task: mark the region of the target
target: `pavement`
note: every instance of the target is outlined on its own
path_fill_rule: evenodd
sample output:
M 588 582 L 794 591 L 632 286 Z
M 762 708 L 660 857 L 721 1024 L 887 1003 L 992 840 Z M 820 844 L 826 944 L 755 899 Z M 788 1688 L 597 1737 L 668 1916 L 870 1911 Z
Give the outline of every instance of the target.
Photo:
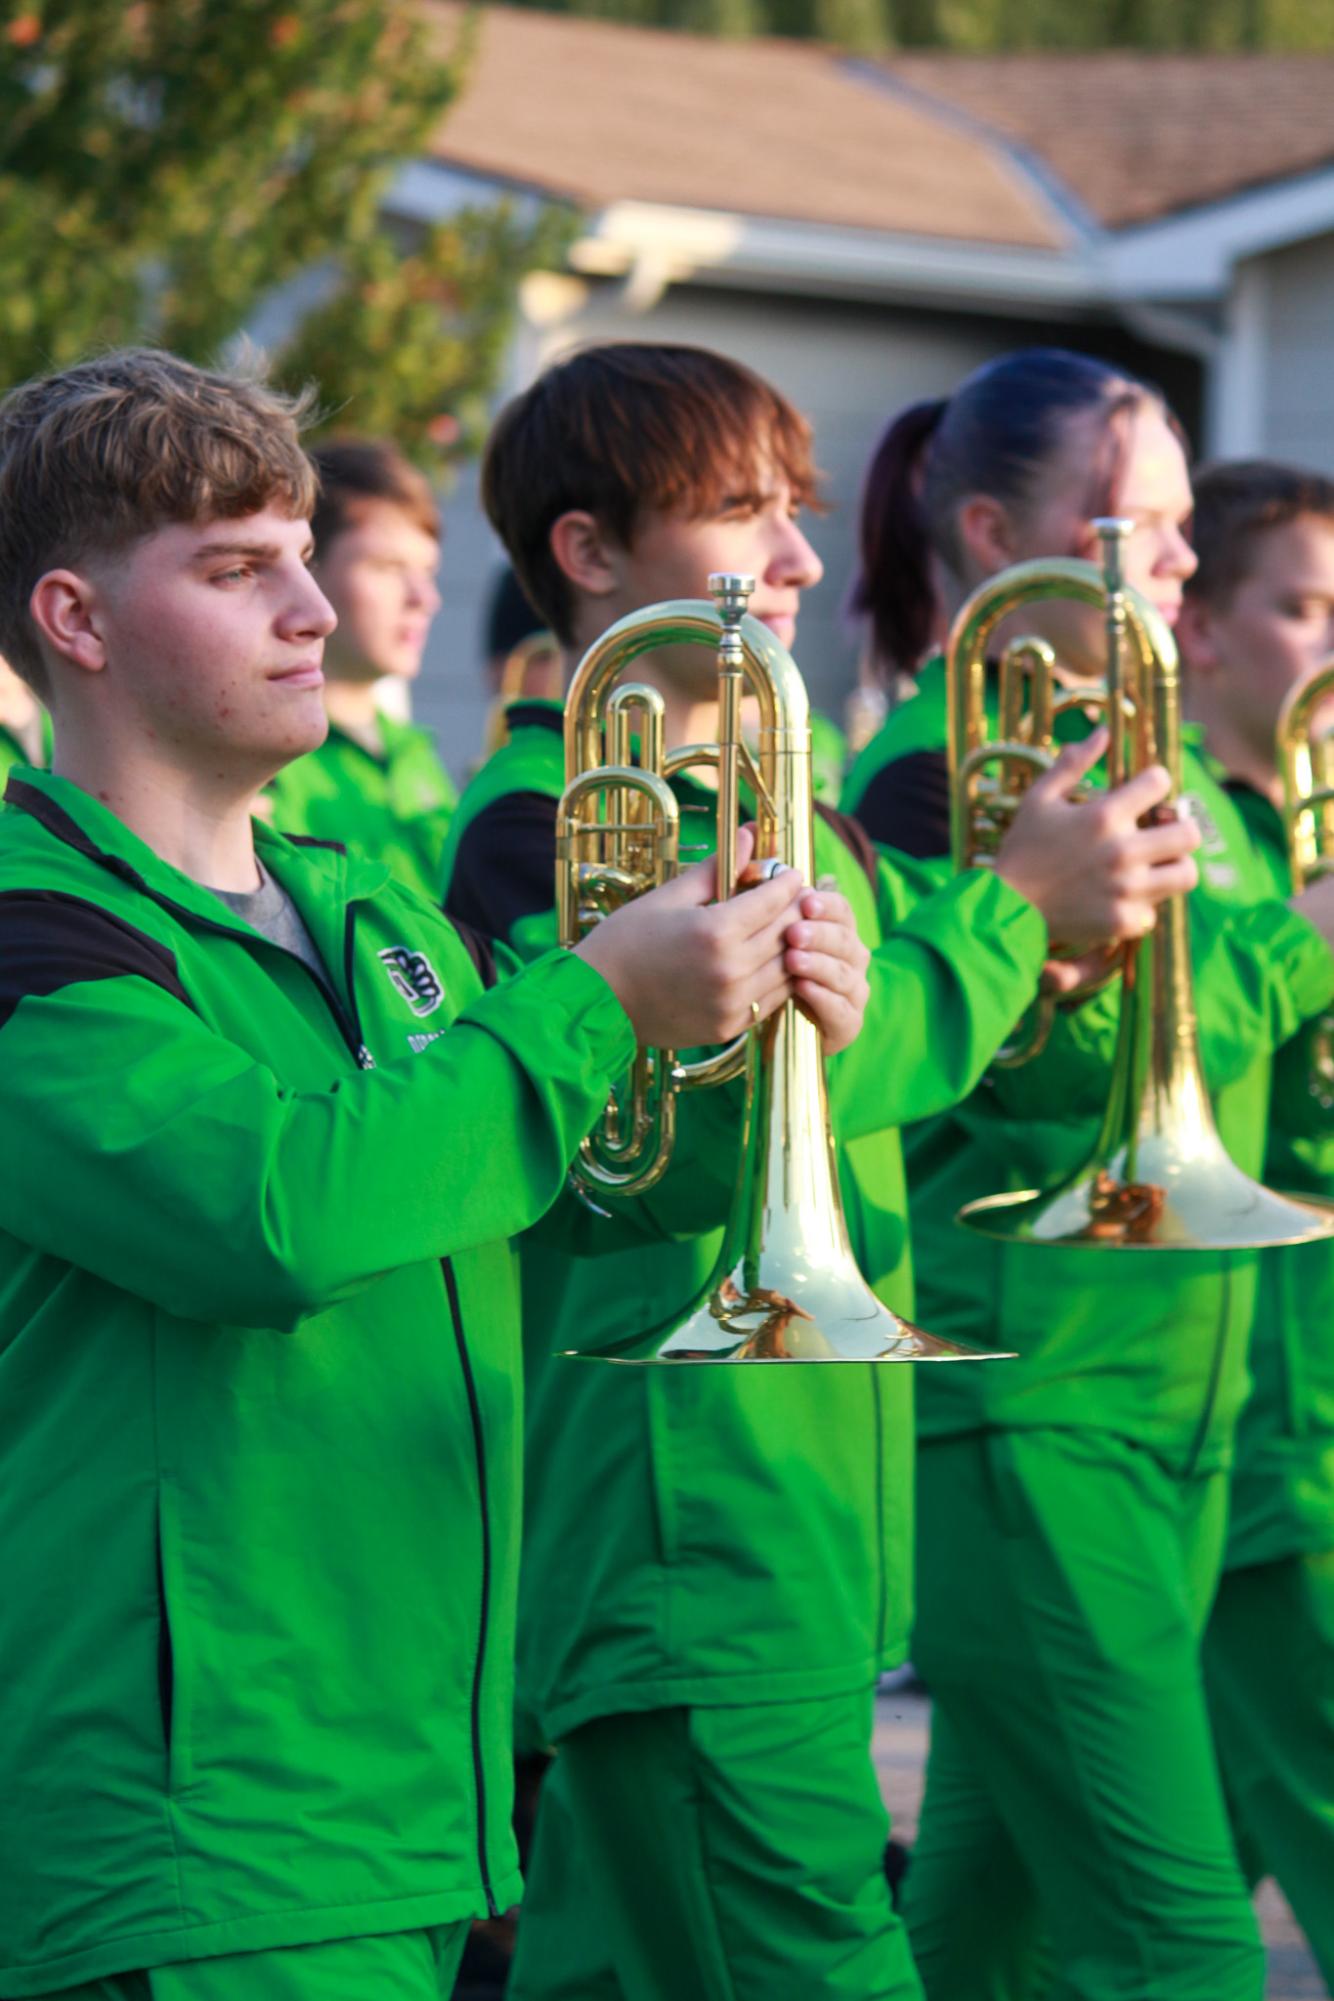
M 884 1796 L 892 1818 L 894 1838 L 910 1846 L 916 1834 L 930 1724 L 930 1699 L 917 1689 L 882 1690 L 877 1697 L 874 1754 Z M 1275 1884 L 1266 1881 L 1259 1892 L 1258 1907 L 1269 1956 L 1266 2001 L 1325 2001 L 1326 1991 L 1302 1935 Z

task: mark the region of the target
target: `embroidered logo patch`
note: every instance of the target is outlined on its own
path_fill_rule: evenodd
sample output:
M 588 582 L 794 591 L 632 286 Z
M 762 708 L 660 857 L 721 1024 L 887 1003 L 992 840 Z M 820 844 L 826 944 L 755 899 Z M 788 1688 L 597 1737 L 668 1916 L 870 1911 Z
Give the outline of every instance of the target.
M 1194 821 L 1201 834 L 1201 852 L 1206 855 L 1226 853 L 1226 843 L 1217 823 L 1205 803 L 1197 794 L 1181 793 L 1178 803 L 1180 812 Z
M 425 1016 L 435 1012 L 443 998 L 443 988 L 438 976 L 426 956 L 402 945 L 381 950 L 379 956 L 397 990 L 407 999 L 416 1015 Z

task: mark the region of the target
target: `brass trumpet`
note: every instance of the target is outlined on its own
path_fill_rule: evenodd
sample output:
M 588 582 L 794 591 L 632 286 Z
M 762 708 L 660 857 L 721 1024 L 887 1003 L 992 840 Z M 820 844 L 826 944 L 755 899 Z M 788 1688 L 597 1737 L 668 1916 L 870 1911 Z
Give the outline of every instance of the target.
M 1190 967 L 1185 897 L 1165 900 L 1149 937 L 1119 946 L 1113 964 L 1123 977 L 1121 1014 L 1107 1109 L 1094 1152 L 1079 1170 L 1051 1189 L 992 1195 L 966 1204 L 958 1219 L 979 1232 L 1003 1240 L 1109 1249 L 1227 1251 L 1303 1242 L 1334 1234 L 1334 1207 L 1280 1197 L 1243 1173 L 1228 1156 L 1215 1126 L 1200 1063 Z M 1107 519 L 1095 523 L 1102 544 L 1103 566 L 1071 561 L 1019 565 L 983 586 L 961 610 L 948 655 L 961 681 L 956 707 L 960 725 L 951 737 L 960 818 L 984 810 L 1002 830 L 1012 800 L 1005 790 L 1007 769 L 1046 764 L 1051 719 L 1061 706 L 1095 707 L 1109 726 L 1108 783 L 1114 785 L 1153 762 L 1166 766 L 1176 796 L 1181 790 L 1180 676 L 1172 632 L 1153 608 L 1123 581 L 1123 550 L 1132 522 Z M 1040 669 L 1034 715 L 1004 714 L 1008 736 L 990 746 L 980 740 L 986 638 L 1026 603 L 1063 597 L 1104 610 L 1107 638 L 1107 680 L 1054 692 L 1050 651 L 1027 642 Z M 1001 781 L 986 791 L 978 777 L 993 759 L 1001 764 Z
M 754 579 L 728 575 L 709 579 L 714 602 L 685 600 L 656 605 L 620 621 L 584 656 L 566 704 L 566 788 L 559 808 L 557 898 L 562 942 L 573 946 L 601 916 L 671 876 L 677 866 L 680 816 L 668 780 L 697 766 L 717 770 L 717 878 L 728 894 L 736 883 L 736 838 L 742 785 L 755 800 L 759 868 L 790 867 L 812 880 L 813 816 L 807 695 L 796 665 L 767 628 L 745 614 Z M 672 1050 L 640 1048 L 632 1074 L 585 1145 L 572 1173 L 589 1195 L 644 1190 L 665 1171 L 672 1149 L 677 1098 L 684 1092 L 745 1075 L 741 1173 L 718 1264 L 698 1299 L 675 1322 L 588 1358 L 629 1362 L 855 1361 L 890 1362 L 983 1359 L 900 1320 L 868 1288 L 854 1262 L 840 1199 L 818 1028 L 790 1000 L 776 1014 L 712 1057 L 686 1065 Z M 689 643 L 716 646 L 719 672 L 719 742 L 664 753 L 660 696 L 619 677 L 649 650 Z M 754 755 L 741 737 L 740 713 L 747 692 L 759 702 L 760 732 Z M 632 761 L 632 730 L 639 726 L 639 760 Z
M 1317 713 L 1334 697 L 1334 667 L 1333 663 L 1290 691 L 1281 709 L 1276 730 L 1276 752 L 1283 793 L 1283 816 L 1293 890 L 1296 894 L 1334 869 L 1334 727 L 1316 732 Z M 1334 1014 L 1325 1013 L 1309 1028 L 1311 1093 L 1324 1111 L 1334 1110 Z

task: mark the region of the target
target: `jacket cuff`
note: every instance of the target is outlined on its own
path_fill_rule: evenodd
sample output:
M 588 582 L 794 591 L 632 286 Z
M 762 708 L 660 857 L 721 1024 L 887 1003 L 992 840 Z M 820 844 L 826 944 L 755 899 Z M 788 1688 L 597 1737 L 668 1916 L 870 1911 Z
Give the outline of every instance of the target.
M 1285 980 L 1294 1006 L 1302 1020 L 1310 1019 L 1326 1008 L 1334 997 L 1334 954 L 1317 928 L 1306 917 L 1275 898 L 1238 914 L 1234 924 Z
M 980 950 L 1002 958 L 1020 974 L 1030 976 L 1035 984 L 1049 955 L 1049 938 L 1045 919 L 1035 905 L 990 869 L 978 867 L 961 872 L 948 887 L 909 913 L 899 928 L 909 933 L 919 930 L 939 949 L 976 957 Z
M 608 981 L 587 960 L 559 947 L 534 960 L 488 996 L 511 999 L 518 996 L 541 1012 L 551 1038 L 568 1046 L 572 1056 L 597 1065 L 611 1082 L 619 1079 L 632 1064 L 637 1047 L 633 1025 Z M 483 1007 L 476 1003 L 467 1013 L 481 1012 Z

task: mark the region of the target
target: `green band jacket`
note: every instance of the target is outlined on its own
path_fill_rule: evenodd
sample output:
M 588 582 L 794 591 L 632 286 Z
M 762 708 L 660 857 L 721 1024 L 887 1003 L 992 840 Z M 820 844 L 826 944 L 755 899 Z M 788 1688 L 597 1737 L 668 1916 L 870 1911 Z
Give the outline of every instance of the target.
M 1260 1258 L 1260 1285 L 1250 1351 L 1251 1390 L 1239 1421 L 1233 1474 L 1227 1561 L 1233 1567 L 1334 1548 L 1334 1246 L 1323 1243 L 1266 1252 Z M 1334 1199 L 1334 1121 L 1311 1092 L 1311 1036 L 1308 1030 L 1285 1043 L 1276 1056 L 1265 1168 L 1266 1181 L 1284 1191 Z M 1258 860 L 1269 870 L 1273 895 L 1284 898 L 1292 887 L 1280 814 L 1264 796 L 1227 775 L 1210 759 L 1210 772 L 1229 792 L 1253 840 Z
M 1178 1471 L 1226 1465 L 1247 1385 L 1246 1348 L 1255 1308 L 1258 1262 L 1254 1255 L 1158 1255 L 1001 1245 L 957 1225 L 960 1204 L 987 1193 L 1049 1184 L 1077 1168 L 1092 1150 L 1105 1104 L 1120 993 L 1115 984 L 1079 1008 L 1060 1012 L 1046 1052 L 1024 1068 L 991 1071 L 967 1102 L 917 1126 L 908 1138 L 911 1211 L 924 1323 L 941 1333 L 995 1342 L 1018 1350 L 1022 1361 L 1006 1369 L 938 1372 L 921 1386 L 918 1417 L 922 1437 L 956 1434 L 987 1425 L 1098 1427 L 1127 1436 Z M 1334 993 L 1334 959 L 1313 926 L 1277 899 L 1233 801 L 1206 768 L 1186 731 L 1185 791 L 1203 837 L 1197 856 L 1201 884 L 1190 900 L 1196 1001 L 1203 1063 L 1223 1141 L 1244 1170 L 1261 1173 L 1273 1051 Z M 899 706 L 853 767 L 843 799 L 874 837 L 890 839 L 948 875 L 945 676 L 939 658 L 919 676 L 919 692 Z
M 857 1688 L 903 1656 L 911 1613 L 913 1375 L 910 1367 L 669 1367 L 641 1370 L 551 1358 L 557 1348 L 587 1348 L 660 1323 L 702 1287 L 720 1246 L 716 1235 L 586 1262 L 524 1250 L 525 1353 L 528 1379 L 525 1532 L 518 1656 L 522 1735 L 550 1740 L 601 1714 L 671 1705 L 811 1698 Z M 898 1125 L 965 1095 L 1034 991 L 1047 943 L 1039 914 L 1003 882 L 979 871 L 920 902 L 912 868 L 893 870 L 858 835 L 821 810 L 816 823 L 816 873 L 835 877 L 872 952 L 870 1005 L 861 1038 L 829 1065 L 841 1184 L 853 1245 L 867 1279 L 896 1311 L 912 1314 L 913 1292 Z M 510 738 L 466 788 L 449 838 L 447 909 L 532 955 L 552 940 L 555 803 L 564 783 L 560 710 L 554 704 L 514 704 Z M 714 801 L 683 783 L 682 849 L 711 850 Z
M 324 744 L 288 765 L 268 789 L 272 823 L 280 832 L 340 842 L 354 853 L 386 863 L 395 877 L 434 901 L 437 894 L 443 850 L 456 793 L 427 730 L 383 714 L 378 717 L 381 740 L 379 756 L 331 722 Z
M 27 1996 L 170 1961 L 442 1923 L 507 1905 L 520 1891 L 510 1827 L 510 1743 L 520 1481 L 519 1279 L 508 1239 L 541 1217 L 562 1190 L 567 1164 L 634 1049 L 629 1023 L 606 982 L 580 959 L 558 952 L 485 992 L 486 954 L 375 865 L 256 829 L 263 864 L 295 900 L 329 973 L 325 982 L 155 855 L 103 806 L 67 781 L 26 770 L 12 774 L 0 824 L 0 1570 L 0 1996 Z

